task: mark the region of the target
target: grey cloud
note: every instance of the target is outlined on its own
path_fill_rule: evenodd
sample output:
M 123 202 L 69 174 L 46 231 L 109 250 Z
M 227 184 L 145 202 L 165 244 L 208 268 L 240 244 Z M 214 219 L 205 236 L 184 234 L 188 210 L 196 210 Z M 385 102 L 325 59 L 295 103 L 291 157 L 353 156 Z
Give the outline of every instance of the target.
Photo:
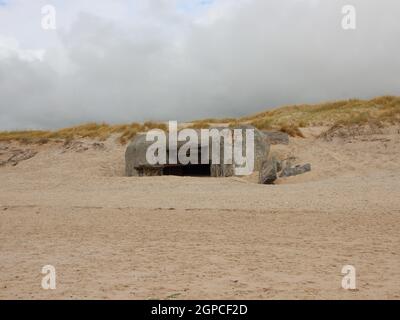
M 400 46 L 399 41 L 400 23 L 397 18 L 400 7 L 399 1 L 353 0 L 359 14 L 357 31 L 345 31 L 340 28 L 341 8 L 345 1 L 270 1 L 256 0 L 247 2 L 230 16 L 205 24 L 197 24 L 177 13 L 164 3 L 161 8 L 154 5 L 148 22 L 121 26 L 115 22 L 86 13 L 80 15 L 69 31 L 59 33 L 62 53 L 70 65 L 70 72 L 62 73 L 54 68 L 55 52 L 49 49 L 43 61 L 29 62 L 14 56 L 0 60 L 0 129 L 33 128 L 55 128 L 90 121 L 125 122 L 148 120 L 189 120 L 194 118 L 243 115 L 279 105 L 356 97 L 365 98 L 386 94 L 399 94 L 400 88 Z

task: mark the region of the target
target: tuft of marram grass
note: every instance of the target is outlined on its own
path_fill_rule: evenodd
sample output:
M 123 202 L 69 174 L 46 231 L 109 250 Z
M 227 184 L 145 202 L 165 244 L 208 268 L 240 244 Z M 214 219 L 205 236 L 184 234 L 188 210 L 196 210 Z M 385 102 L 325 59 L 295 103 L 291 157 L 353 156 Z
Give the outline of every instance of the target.
M 293 125 L 282 125 L 279 129 L 279 131 L 287 133 L 289 136 L 294 137 L 299 137 L 304 138 L 304 136 L 302 132 L 301 131 L 298 126 L 291 124 Z

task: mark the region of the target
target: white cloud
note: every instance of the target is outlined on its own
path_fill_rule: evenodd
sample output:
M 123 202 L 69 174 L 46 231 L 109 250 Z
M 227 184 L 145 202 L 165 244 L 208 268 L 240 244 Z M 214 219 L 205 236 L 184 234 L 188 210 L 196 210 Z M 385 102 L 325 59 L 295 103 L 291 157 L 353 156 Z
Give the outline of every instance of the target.
M 33 61 L 38 60 L 42 61 L 46 50 L 40 49 L 35 50 L 27 49 L 21 49 L 17 39 L 7 38 L 0 35 L 0 60 L 16 57 L 23 61 Z

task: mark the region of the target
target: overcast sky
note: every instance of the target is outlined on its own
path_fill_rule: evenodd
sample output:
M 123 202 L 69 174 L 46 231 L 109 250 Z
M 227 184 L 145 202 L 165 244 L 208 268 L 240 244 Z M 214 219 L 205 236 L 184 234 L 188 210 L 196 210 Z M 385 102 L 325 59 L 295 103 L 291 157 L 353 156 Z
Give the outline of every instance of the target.
M 295 103 L 308 103 L 347 98 L 368 98 L 384 94 L 400 95 L 400 1 L 395 0 L 126 0 L 0 0 L 0 130 L 47 128 L 56 128 L 91 121 L 118 123 L 149 120 L 187 120 L 206 117 L 234 117 L 264 110 L 271 107 Z M 357 11 L 357 30 L 342 30 L 342 7 L 345 3 L 354 5 Z M 51 4 L 56 8 L 56 30 L 45 30 L 41 27 L 42 5 Z

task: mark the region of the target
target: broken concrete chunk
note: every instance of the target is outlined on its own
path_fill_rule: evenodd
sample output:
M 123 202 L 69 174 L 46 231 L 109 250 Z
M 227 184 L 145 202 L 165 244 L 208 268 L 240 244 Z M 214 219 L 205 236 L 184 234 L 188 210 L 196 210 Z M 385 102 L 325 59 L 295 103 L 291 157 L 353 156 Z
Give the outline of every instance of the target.
M 289 166 L 285 167 L 280 175 L 280 177 L 287 177 L 299 175 L 311 171 L 311 164 L 306 164 L 302 166 L 301 165 L 297 165 L 294 167 Z
M 278 177 L 278 173 L 277 166 L 278 162 L 274 159 L 270 159 L 270 160 L 265 161 L 259 173 L 259 183 L 262 184 L 273 184 L 276 180 Z

